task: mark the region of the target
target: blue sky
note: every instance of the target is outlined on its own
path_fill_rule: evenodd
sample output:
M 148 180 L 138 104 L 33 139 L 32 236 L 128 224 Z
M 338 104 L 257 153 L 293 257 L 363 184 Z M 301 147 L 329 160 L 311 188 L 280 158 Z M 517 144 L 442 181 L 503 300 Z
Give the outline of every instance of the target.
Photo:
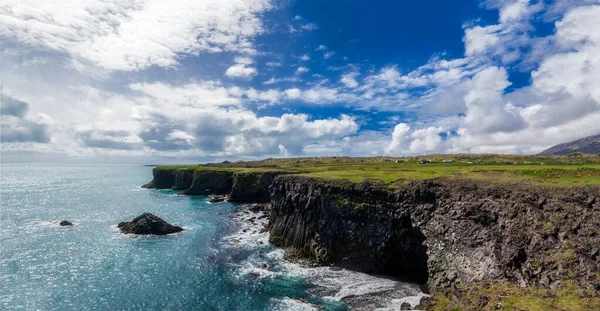
M 600 36 L 600 2 L 596 0 L 558 0 L 549 2 L 521 0 L 451 1 L 359 1 L 181 0 L 170 3 L 156 0 L 132 1 L 127 0 L 58 2 L 29 0 L 15 1 L 0 8 L 0 34 L 2 38 L 2 161 L 64 161 L 88 159 L 116 162 L 184 162 L 288 156 L 355 155 L 402 155 L 465 152 L 536 153 L 551 145 L 600 132 Z

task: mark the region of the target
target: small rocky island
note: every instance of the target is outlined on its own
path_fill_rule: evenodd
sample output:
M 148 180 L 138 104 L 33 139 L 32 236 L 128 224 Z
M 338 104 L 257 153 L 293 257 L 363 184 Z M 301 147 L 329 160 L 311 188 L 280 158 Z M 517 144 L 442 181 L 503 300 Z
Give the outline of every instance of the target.
M 73 223 L 69 221 L 65 220 L 62 221 L 58 224 L 61 226 L 73 226 Z
M 118 227 L 122 233 L 128 234 L 159 235 L 163 235 L 180 232 L 184 230 L 183 228 L 168 223 L 159 217 L 151 213 L 144 213 L 137 217 L 130 222 L 122 222 L 118 224 Z

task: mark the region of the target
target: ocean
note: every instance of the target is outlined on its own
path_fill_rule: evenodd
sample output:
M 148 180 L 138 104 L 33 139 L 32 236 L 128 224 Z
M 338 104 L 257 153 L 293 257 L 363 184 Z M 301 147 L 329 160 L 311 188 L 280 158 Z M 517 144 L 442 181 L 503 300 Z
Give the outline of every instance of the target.
M 308 267 L 284 261 L 283 250 L 268 244 L 268 233 L 261 230 L 267 219 L 249 211 L 246 204 L 220 203 L 210 204 L 207 196 L 179 196 L 176 191 L 141 189 L 141 185 L 152 179 L 151 167 L 108 165 L 23 165 L 3 164 L 0 168 L 0 309 L 5 310 L 349 310 L 397 310 L 402 302 L 417 303 L 422 294 L 417 286 L 382 276 L 374 276 L 332 267 Z M 115 226 L 122 221 L 129 221 L 144 212 L 151 212 L 169 222 L 183 227 L 186 231 L 166 236 L 135 236 L 121 234 Z M 74 227 L 62 227 L 58 224 L 63 219 L 74 223 Z

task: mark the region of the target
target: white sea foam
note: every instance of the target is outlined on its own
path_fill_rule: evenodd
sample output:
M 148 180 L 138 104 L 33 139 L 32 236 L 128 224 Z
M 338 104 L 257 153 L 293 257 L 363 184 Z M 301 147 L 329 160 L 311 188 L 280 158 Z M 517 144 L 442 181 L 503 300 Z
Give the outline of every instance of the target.
M 276 307 L 275 305 L 274 310 L 289 311 L 306 311 L 319 310 L 316 306 L 307 302 L 296 300 L 287 297 L 277 302 Z
M 375 311 L 394 311 L 399 310 L 402 304 L 406 302 L 410 304 L 411 305 L 411 309 L 419 311 L 417 310 L 419 309 L 413 309 L 415 306 L 419 304 L 422 297 L 429 297 L 429 295 L 423 293 L 419 293 L 418 295 L 405 297 L 398 299 L 392 299 L 388 305 L 386 307 L 375 309 Z
M 238 265 L 239 277 L 252 277 L 257 279 L 280 276 L 303 278 L 313 285 L 309 290 L 310 294 L 324 299 L 343 302 L 347 304 L 354 310 L 398 310 L 402 302 L 408 302 L 413 307 L 419 303 L 421 297 L 425 295 L 420 290 L 419 285 L 401 282 L 393 278 L 382 276 L 376 276 L 350 270 L 330 267 L 309 267 L 284 260 L 284 249 L 275 248 L 268 243 L 269 233 L 262 230 L 268 221 L 263 212 L 251 212 L 243 209 L 234 214 L 232 218 L 238 223 L 240 229 L 223 239 L 229 247 L 240 247 L 254 250 L 254 254 L 250 255 L 247 260 Z M 283 310 L 313 310 L 316 306 L 293 299 L 284 299 L 276 309 Z M 269 263 L 266 268 L 265 263 Z

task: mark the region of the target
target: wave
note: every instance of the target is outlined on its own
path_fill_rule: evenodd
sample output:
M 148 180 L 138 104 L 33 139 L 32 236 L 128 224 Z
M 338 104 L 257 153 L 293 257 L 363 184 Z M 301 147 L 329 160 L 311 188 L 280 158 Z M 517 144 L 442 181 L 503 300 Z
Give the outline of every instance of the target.
M 268 278 L 293 278 L 301 280 L 308 284 L 308 293 L 313 297 L 334 302 L 341 302 L 353 310 L 398 310 L 403 302 L 409 303 L 413 307 L 417 305 L 422 297 L 427 295 L 422 292 L 418 284 L 406 283 L 390 277 L 374 275 L 333 267 L 312 267 L 284 260 L 284 250 L 268 244 L 269 234 L 264 228 L 268 222 L 267 214 L 263 212 L 251 212 L 246 208 L 242 208 L 233 214 L 232 218 L 237 224 L 237 230 L 223 238 L 225 247 L 243 249 L 252 253 L 248 258 L 237 265 L 238 277 L 243 278 L 263 279 Z M 316 310 L 316 305 L 289 297 L 280 301 L 274 309 L 279 310 Z

